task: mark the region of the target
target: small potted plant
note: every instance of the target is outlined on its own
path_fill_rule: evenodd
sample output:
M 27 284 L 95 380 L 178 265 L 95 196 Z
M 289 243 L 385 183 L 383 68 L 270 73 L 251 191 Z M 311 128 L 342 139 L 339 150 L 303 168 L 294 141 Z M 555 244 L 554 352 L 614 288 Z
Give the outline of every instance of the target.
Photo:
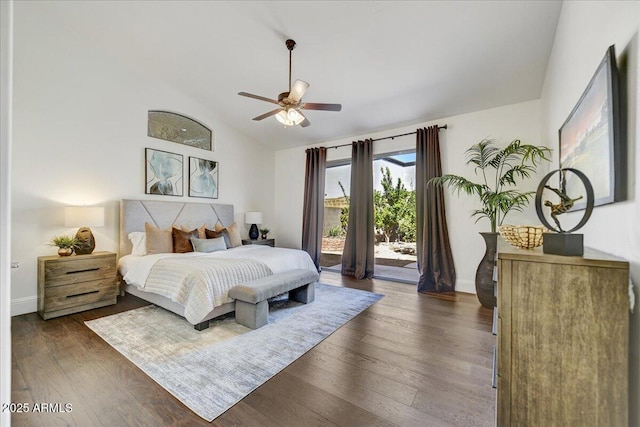
M 61 236 L 55 236 L 50 239 L 49 244 L 51 246 L 55 246 L 59 248 L 58 251 L 59 256 L 69 256 L 73 254 L 75 249 L 79 246 L 79 240 L 74 236 L 59 235 Z
M 270 231 L 268 228 L 262 228 L 259 230 L 261 234 L 261 238 L 264 240 L 268 239 L 267 238 L 267 236 Z

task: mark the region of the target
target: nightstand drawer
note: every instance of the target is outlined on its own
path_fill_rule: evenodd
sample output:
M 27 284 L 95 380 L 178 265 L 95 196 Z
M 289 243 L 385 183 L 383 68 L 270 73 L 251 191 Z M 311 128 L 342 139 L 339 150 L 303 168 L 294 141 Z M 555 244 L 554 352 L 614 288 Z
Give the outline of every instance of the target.
M 116 268 L 116 254 L 111 252 L 96 252 L 92 254 L 65 257 L 53 256 L 43 256 L 38 258 L 38 312 L 43 319 L 48 319 L 117 303 L 118 290 Z
M 44 283 L 45 287 L 59 286 L 77 283 L 81 282 L 112 278 L 116 277 L 115 264 L 115 254 L 106 256 L 94 257 L 73 256 L 66 259 L 61 259 L 57 262 L 48 262 L 44 264 Z
M 103 300 L 111 300 L 114 304 L 117 295 L 117 291 L 114 278 L 100 280 L 82 283 L 58 286 L 48 289 L 44 298 L 44 303 L 46 308 L 46 312 L 52 312 L 68 308 L 87 305 Z

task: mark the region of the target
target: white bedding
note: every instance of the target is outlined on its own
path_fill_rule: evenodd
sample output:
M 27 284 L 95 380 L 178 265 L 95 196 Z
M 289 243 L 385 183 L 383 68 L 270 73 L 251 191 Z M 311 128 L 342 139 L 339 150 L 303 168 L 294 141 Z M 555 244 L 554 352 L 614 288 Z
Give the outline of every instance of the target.
M 212 287 L 211 279 L 202 279 L 210 282 L 199 286 L 193 286 L 193 274 L 189 274 L 190 280 L 175 280 L 175 289 L 169 288 L 174 283 L 171 279 L 158 282 L 159 274 L 151 275 L 154 265 L 160 260 L 165 259 L 175 266 L 175 262 L 184 259 L 186 264 L 193 268 L 193 261 L 197 261 L 209 259 L 241 259 L 258 261 L 265 264 L 275 274 L 297 268 L 308 269 L 312 271 L 317 271 L 309 255 L 305 251 L 282 248 L 276 248 L 259 245 L 247 245 L 223 251 L 208 253 L 191 252 L 183 254 L 169 253 L 140 256 L 136 255 L 126 255 L 119 260 L 118 268 L 126 283 L 144 291 L 158 293 L 185 307 L 185 316 L 192 324 L 199 323 L 206 313 L 215 307 L 230 301 L 226 295 L 227 290 L 236 283 L 224 288 L 219 283 Z M 218 295 L 211 295 L 205 298 L 200 295 L 196 297 L 188 294 L 191 289 L 204 289 L 218 289 Z M 150 275 L 156 279 L 151 283 L 147 283 Z M 188 275 L 186 273 L 181 275 L 176 272 L 175 278 Z M 186 313 L 191 313 L 188 317 Z
M 146 280 L 154 264 L 160 259 L 172 257 L 208 257 L 245 258 L 260 261 L 266 264 L 275 274 L 293 269 L 300 268 L 318 271 L 310 257 L 305 251 L 293 249 L 271 247 L 260 245 L 246 245 L 226 250 L 209 253 L 192 252 L 182 254 L 170 253 L 147 255 L 143 256 L 131 255 L 122 256 L 118 263 L 118 268 L 126 283 L 144 290 Z

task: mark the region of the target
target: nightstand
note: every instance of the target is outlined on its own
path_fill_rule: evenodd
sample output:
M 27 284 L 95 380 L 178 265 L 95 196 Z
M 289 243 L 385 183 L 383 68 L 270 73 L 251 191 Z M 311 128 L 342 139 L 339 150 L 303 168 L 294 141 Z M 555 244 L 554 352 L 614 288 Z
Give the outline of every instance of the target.
M 243 239 L 242 242 L 243 245 L 264 245 L 268 246 L 275 247 L 275 239 L 266 239 L 262 240 L 262 239 L 259 240 Z
M 117 303 L 116 254 L 111 252 L 95 252 L 87 255 L 77 255 L 64 257 L 56 256 L 44 256 L 38 257 L 38 313 L 44 320 L 56 317 Z

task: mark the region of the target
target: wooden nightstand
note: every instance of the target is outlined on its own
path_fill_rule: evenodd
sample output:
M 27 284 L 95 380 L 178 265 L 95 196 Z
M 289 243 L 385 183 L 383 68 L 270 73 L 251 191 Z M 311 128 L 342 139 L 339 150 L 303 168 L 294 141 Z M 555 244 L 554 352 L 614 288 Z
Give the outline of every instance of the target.
M 264 245 L 268 246 L 275 247 L 275 239 L 253 240 L 247 239 L 243 239 L 242 242 L 243 245 Z
M 47 319 L 113 304 L 117 303 L 116 254 L 111 252 L 95 252 L 91 254 L 64 257 L 56 256 L 44 256 L 38 257 L 38 313 L 43 319 Z

